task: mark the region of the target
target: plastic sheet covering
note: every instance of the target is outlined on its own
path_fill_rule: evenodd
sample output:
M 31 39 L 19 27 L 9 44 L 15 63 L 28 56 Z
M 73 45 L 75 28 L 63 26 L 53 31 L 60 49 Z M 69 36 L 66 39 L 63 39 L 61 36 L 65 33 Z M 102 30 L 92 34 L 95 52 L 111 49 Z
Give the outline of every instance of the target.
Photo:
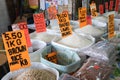
M 98 42 L 92 46 L 87 49 L 82 51 L 83 53 L 89 56 L 100 59 L 107 61 L 108 61 L 110 57 L 114 54 L 117 54 L 116 50 L 116 46 L 115 46 L 109 42 L 107 41 L 100 41 Z
M 79 79 L 72 76 L 68 74 L 62 74 L 59 78 L 59 80 L 79 80 Z
M 74 74 L 72 75 L 75 77 L 80 79 L 81 80 L 108 80 L 110 75 L 112 71 L 112 67 L 106 63 L 102 61 L 96 60 L 98 59 L 89 58 L 85 64 Z

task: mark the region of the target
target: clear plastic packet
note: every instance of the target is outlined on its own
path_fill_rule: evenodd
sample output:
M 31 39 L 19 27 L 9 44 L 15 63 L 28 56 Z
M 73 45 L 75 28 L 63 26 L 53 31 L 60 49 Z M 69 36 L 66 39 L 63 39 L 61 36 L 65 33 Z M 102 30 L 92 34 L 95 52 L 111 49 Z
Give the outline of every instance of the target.
M 80 79 L 81 80 L 105 80 L 109 79 L 109 77 L 112 71 L 112 67 L 107 63 L 99 60 L 97 59 L 89 58 L 85 64 L 84 62 L 84 64 L 77 72 L 73 74 L 73 76 Z
M 79 79 L 72 76 L 68 74 L 62 74 L 59 78 L 59 80 L 79 80 Z
M 97 58 L 103 60 L 108 61 L 109 59 L 112 55 L 117 53 L 116 50 L 116 46 L 107 41 L 100 41 L 98 42 L 92 46 L 87 49 L 82 51 L 83 53 L 91 57 Z

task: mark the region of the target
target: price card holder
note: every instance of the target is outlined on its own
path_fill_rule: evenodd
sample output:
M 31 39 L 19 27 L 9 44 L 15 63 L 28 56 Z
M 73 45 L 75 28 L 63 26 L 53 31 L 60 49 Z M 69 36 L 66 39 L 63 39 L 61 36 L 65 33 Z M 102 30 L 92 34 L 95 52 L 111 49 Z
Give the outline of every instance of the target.
M 30 62 L 30 58 L 29 58 L 27 46 L 25 37 L 24 32 L 23 30 L 19 30 L 17 31 L 7 32 L 2 34 L 2 36 L 5 48 L 8 61 L 9 67 L 10 67 L 10 71 L 19 70 L 17 69 L 28 67 L 31 65 Z
M 78 9 L 79 18 L 80 28 L 81 28 L 87 25 L 87 14 L 86 7 L 83 7 Z
M 44 57 L 47 59 L 47 60 L 57 64 L 57 53 L 56 52 L 52 52 L 48 54 Z
M 98 15 L 96 7 L 96 3 L 92 2 L 90 5 L 91 16 L 93 17 L 97 17 Z
M 29 34 L 28 27 L 26 22 L 20 22 L 22 23 L 18 23 L 18 25 L 20 29 L 20 30 L 24 30 L 25 37 L 27 42 L 27 46 L 29 47 L 32 46 L 32 43 L 31 43 Z
M 100 14 L 103 14 L 104 13 L 104 9 L 103 4 L 100 4 L 99 6 L 99 10 Z
M 45 32 L 46 30 L 46 26 L 45 22 L 44 15 L 43 13 L 37 13 L 39 14 L 35 14 L 33 15 L 34 19 L 34 23 L 36 28 L 36 32 L 38 33 L 41 32 Z
M 70 21 L 69 18 L 68 13 L 63 13 L 61 14 L 57 14 L 57 17 L 60 29 L 63 39 L 64 38 L 70 35 L 72 35 L 72 30 L 70 25 Z
M 110 40 L 110 38 L 114 37 L 114 14 L 110 14 L 112 15 L 109 15 L 108 22 L 108 37 Z

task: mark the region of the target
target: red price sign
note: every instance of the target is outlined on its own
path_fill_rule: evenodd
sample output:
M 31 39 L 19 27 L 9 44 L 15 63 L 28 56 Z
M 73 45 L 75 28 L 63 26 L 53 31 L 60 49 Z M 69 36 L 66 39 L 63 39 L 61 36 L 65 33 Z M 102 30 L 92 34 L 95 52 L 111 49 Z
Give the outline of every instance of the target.
M 109 10 L 113 10 L 113 0 L 110 0 Z
M 28 29 L 27 24 L 26 22 L 20 22 L 22 23 L 18 23 L 18 27 L 19 25 L 20 30 L 24 30 L 25 37 L 27 42 L 27 46 L 30 47 L 32 45 L 30 39 L 29 33 Z
M 119 0 L 116 0 L 115 7 L 115 11 L 119 12 L 118 11 L 119 5 Z
M 105 9 L 109 10 L 108 9 L 108 2 L 105 2 Z
M 37 13 L 39 14 L 34 14 L 33 17 L 34 17 L 34 21 L 36 29 L 37 34 L 38 33 L 41 32 L 45 32 L 46 30 L 46 26 L 45 22 L 44 15 L 43 13 Z
M 99 5 L 99 10 L 100 14 L 103 14 L 104 12 L 104 8 L 102 4 Z

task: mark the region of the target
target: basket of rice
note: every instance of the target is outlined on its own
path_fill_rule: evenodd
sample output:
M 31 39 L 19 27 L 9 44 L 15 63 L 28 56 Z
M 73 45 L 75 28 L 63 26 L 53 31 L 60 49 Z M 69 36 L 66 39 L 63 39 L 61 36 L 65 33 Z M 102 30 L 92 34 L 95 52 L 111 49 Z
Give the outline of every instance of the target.
M 94 44 L 95 42 L 95 38 L 90 35 L 88 35 L 81 33 L 73 33 L 73 34 L 65 38 L 59 37 L 57 37 L 52 41 L 52 45 L 59 49 L 60 48 L 62 48 L 66 50 L 66 49 L 74 51 L 78 53 L 82 50 L 87 48 Z
M 41 62 L 47 65 L 48 66 L 49 66 L 56 69 L 60 72 L 65 73 L 71 73 L 75 71 L 79 68 L 81 64 L 81 60 L 77 53 L 69 50 L 65 50 L 61 48 L 62 49 L 59 49 L 55 47 L 51 46 L 53 45 L 48 45 L 50 46 L 45 47 L 43 51 L 41 53 L 42 57 L 41 58 Z M 53 54 L 50 52 L 55 52 L 56 54 L 48 58 L 46 57 Z
M 32 64 L 30 67 L 21 69 L 13 72 L 10 72 L 4 76 L 1 80 L 58 80 L 59 76 L 59 74 L 57 70 L 49 67 L 41 63 L 35 62 L 30 63 Z

